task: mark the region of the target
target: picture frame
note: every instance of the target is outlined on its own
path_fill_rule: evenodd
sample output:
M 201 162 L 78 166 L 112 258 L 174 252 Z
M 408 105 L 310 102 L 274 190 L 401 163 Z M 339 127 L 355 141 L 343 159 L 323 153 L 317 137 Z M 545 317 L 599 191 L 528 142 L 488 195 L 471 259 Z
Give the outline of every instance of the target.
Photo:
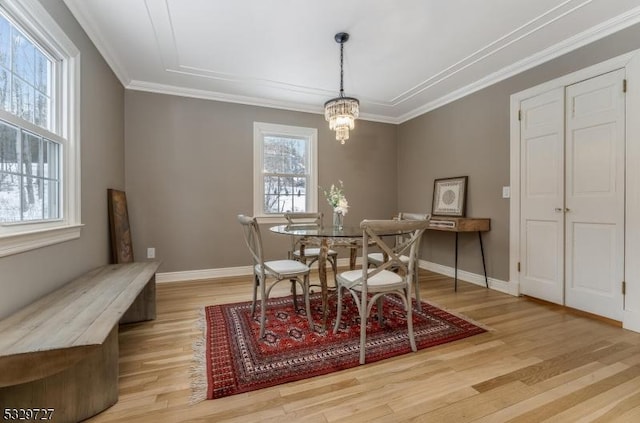
M 467 190 L 468 176 L 460 176 L 456 177 L 435 179 L 434 184 L 432 210 L 432 216 L 442 216 L 465 217 L 466 211 L 466 194 Z
M 127 201 L 125 192 L 114 189 L 108 189 L 108 212 L 110 232 L 111 254 L 111 262 L 114 264 L 125 263 L 129 263 L 134 261 L 131 232 L 129 224 Z

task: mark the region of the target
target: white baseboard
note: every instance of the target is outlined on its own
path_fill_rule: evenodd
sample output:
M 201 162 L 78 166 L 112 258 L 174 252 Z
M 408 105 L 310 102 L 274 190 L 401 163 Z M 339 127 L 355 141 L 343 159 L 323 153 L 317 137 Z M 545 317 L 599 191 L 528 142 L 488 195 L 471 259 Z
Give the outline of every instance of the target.
M 200 280 L 249 275 L 252 273 L 252 266 L 242 266 L 240 267 L 235 267 L 212 269 L 206 269 L 186 271 L 172 272 L 156 273 L 156 283 Z
M 625 310 L 623 314 L 623 328 L 629 330 L 636 332 L 640 332 L 640 312 L 637 311 Z
M 173 272 L 156 273 L 156 283 L 177 282 L 183 282 L 199 280 L 214 279 L 239 276 L 247 276 L 252 274 L 252 266 L 241 266 L 239 267 L 234 267 Z M 512 283 L 492 278 L 488 278 L 490 288 L 505 293 L 516 296 L 519 296 L 519 288 L 517 283 Z M 420 268 L 454 278 L 454 268 L 431 262 L 420 260 L 419 264 Z M 462 270 L 458 270 L 458 279 L 462 281 L 469 282 L 481 286 L 485 286 L 485 281 L 484 276 Z M 349 264 L 349 258 L 340 258 L 338 261 L 338 267 L 347 267 Z M 363 261 L 359 256 L 355 264 L 360 265 Z M 330 268 L 329 262 L 326 267 Z
M 251 275 L 252 271 L 252 266 L 240 266 L 227 268 L 209 269 L 175 272 L 156 273 L 156 283 L 177 282 L 182 282 L 230 277 Z M 519 284 L 516 282 L 509 282 L 500 280 L 493 278 L 488 278 L 490 288 L 500 292 L 515 296 L 519 296 Z M 632 311 L 628 310 L 624 312 L 623 323 L 623 328 L 640 333 L 640 311 Z M 455 268 L 422 260 L 419 263 L 420 268 L 444 275 L 450 277 L 454 277 Z M 486 286 L 484 276 L 462 270 L 458 270 L 458 279 L 467 282 L 482 286 Z M 338 267 L 347 267 L 349 264 L 349 258 L 343 258 L 338 260 Z M 360 256 L 357 261 L 357 265 L 363 263 Z
M 228 277 L 243 276 L 252 275 L 252 266 L 241 266 L 239 267 L 234 267 L 211 269 L 192 270 L 188 271 L 168 272 L 156 273 L 156 283 L 177 282 L 182 282 L 200 280 L 223 278 Z M 349 265 L 349 258 L 339 258 L 337 265 L 340 267 L 345 267 Z M 360 257 L 356 260 L 356 264 L 362 264 L 362 258 Z M 330 268 L 330 264 L 327 262 L 327 268 Z
M 519 284 L 488 277 L 489 288 L 514 296 L 519 296 Z M 444 275 L 450 277 L 454 277 L 455 273 L 455 268 L 423 260 L 420 260 L 419 264 L 420 268 Z M 458 279 L 463 281 L 472 283 L 481 286 L 486 286 L 484 275 L 481 275 L 458 269 Z

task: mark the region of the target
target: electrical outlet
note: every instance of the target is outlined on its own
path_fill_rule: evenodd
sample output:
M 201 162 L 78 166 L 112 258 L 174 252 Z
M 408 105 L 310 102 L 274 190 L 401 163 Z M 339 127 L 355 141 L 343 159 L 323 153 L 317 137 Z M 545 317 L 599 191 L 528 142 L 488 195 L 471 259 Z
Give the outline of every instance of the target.
M 149 247 L 151 248 L 147 248 L 147 258 L 150 259 L 154 259 L 155 257 L 155 248 Z
M 502 198 L 510 198 L 510 186 L 503 186 L 502 189 Z

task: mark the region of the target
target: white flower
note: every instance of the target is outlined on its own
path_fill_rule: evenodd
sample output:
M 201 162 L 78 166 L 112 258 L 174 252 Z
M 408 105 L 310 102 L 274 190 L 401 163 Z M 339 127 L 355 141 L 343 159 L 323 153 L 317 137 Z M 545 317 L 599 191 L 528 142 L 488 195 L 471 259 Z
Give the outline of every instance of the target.
M 339 200 L 338 204 L 335 208 L 334 206 L 334 211 L 343 215 L 347 215 L 349 204 L 348 206 L 348 201 L 344 197 Z
M 348 203 L 345 196 L 343 192 L 343 182 L 339 179 L 339 186 L 332 184 L 329 190 L 330 191 L 322 190 L 327 199 L 327 201 L 335 211 L 344 215 L 348 212 Z

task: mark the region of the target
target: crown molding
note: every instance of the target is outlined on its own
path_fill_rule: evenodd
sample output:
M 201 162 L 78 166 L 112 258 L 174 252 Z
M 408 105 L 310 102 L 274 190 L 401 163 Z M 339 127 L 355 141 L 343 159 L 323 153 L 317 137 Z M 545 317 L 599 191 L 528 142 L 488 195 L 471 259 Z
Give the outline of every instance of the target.
M 195 89 L 155 83 L 143 81 L 134 80 L 125 86 L 126 89 L 163 94 L 194 98 L 247 105 L 261 107 L 265 107 L 298 112 L 317 114 L 324 114 L 321 104 L 314 106 L 310 106 L 294 102 L 287 102 L 255 97 L 243 96 L 229 94 L 205 90 Z M 395 118 L 386 116 L 364 113 L 360 115 L 359 120 L 373 121 L 375 122 L 395 124 L 399 123 Z
M 567 16 L 573 13 L 577 10 L 589 4 L 593 0 L 585 0 L 567 10 L 561 10 L 573 0 L 565 0 L 564 2 L 546 11 L 506 34 L 495 40 L 483 46 L 460 60 L 428 78 L 390 100 L 390 105 L 395 106 L 407 101 L 425 91 L 456 75 L 460 72 L 496 54 L 502 50 L 523 39 L 542 30 L 546 27 Z M 557 15 L 552 14 L 557 11 L 562 11 Z M 542 20 L 548 17 L 549 19 L 545 21 Z
M 88 37 L 97 49 L 114 73 L 123 86 L 125 87 L 132 81 L 124 67 L 120 62 L 104 40 L 97 29 L 98 27 L 88 13 L 85 12 L 86 0 L 63 0 L 83 30 L 87 33 Z
M 607 36 L 640 22 L 640 6 L 625 13 L 593 27 L 564 41 L 502 69 L 460 89 L 456 90 L 445 96 L 439 98 L 398 117 L 398 123 L 402 123 L 473 93 L 535 67 Z
M 237 95 L 205 90 L 196 89 L 136 80 L 132 80 L 129 84 L 125 86 L 126 89 L 194 98 L 247 105 L 280 109 L 309 113 L 320 114 L 322 111 L 320 106 L 309 106 L 297 103 L 254 97 Z

